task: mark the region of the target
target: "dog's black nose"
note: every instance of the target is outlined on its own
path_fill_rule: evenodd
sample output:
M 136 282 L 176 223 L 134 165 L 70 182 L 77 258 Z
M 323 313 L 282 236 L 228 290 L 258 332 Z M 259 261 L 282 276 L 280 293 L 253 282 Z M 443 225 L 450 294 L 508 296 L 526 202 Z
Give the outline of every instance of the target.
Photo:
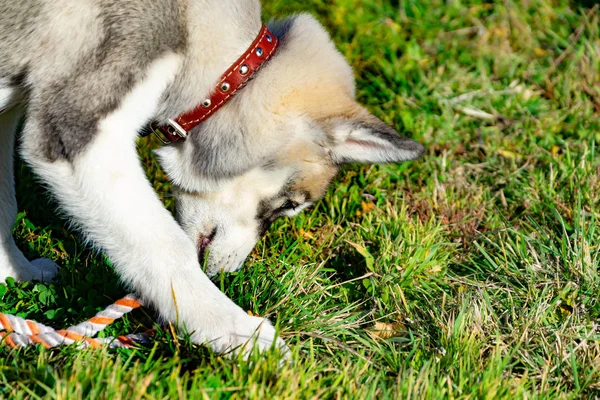
M 198 237 L 197 243 L 197 247 L 199 255 L 199 260 L 202 264 L 207 250 L 217 233 L 217 229 L 215 228 L 207 235 L 201 233 Z

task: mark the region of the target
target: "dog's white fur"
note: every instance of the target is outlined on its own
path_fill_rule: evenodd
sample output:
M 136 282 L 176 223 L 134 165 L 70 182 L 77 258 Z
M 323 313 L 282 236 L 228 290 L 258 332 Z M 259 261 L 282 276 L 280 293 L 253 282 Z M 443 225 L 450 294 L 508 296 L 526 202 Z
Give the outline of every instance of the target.
M 30 149 L 24 146 L 23 155 L 39 172 L 43 180 L 52 187 L 68 213 L 77 216 L 76 222 L 93 242 L 109 253 L 121 277 L 133 287 L 142 289 L 146 297 L 152 298 L 162 317 L 169 321 L 180 321 L 199 343 L 210 342 L 214 350 L 221 352 L 244 345 L 258 331 L 257 345 L 262 349 L 269 348 L 276 334 L 268 321 L 248 315 L 223 294 L 207 277 L 199 267 L 195 246 L 163 207 L 146 178 L 137 156 L 135 145 L 138 127 L 150 119 L 166 86 L 171 82 L 181 64 L 181 58 L 173 54 L 155 62 L 144 81 L 135 87 L 117 110 L 100 123 L 99 133 L 89 150 L 72 164 L 67 162 L 40 163 L 38 158 L 30 156 Z M 34 134 L 36 127 L 28 124 L 23 137 Z
M 17 92 L 18 91 L 14 89 L 10 87 L 9 88 L 7 83 L 3 83 L 0 79 L 0 111 L 9 108 L 14 102 L 14 98 Z M 4 127 L 5 130 L 7 130 L 11 127 L 6 126 L 8 127 Z

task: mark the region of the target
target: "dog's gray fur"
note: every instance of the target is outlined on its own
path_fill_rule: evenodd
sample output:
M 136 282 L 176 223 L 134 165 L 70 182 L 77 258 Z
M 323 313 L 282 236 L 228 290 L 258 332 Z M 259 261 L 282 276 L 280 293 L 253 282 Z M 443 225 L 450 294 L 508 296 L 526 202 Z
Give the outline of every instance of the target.
M 39 28 L 47 25 L 46 16 L 42 11 L 42 0 L 27 0 L 23 3 L 4 0 L 0 5 L 0 9 L 9 11 L 0 15 L 0 58 L 7 61 L 0 65 L 0 79 L 8 77 L 18 80 L 31 90 L 30 112 L 45 122 L 39 139 L 40 151 L 50 160 L 65 158 L 70 160 L 82 151 L 93 137 L 95 127 L 100 120 L 117 108 L 121 100 L 143 76 L 150 63 L 166 51 L 184 51 L 186 32 L 184 25 L 184 6 L 182 1 L 158 0 L 98 1 L 100 10 L 91 23 L 90 29 L 99 35 L 93 39 L 96 45 L 83 49 L 73 59 L 64 59 L 61 67 L 65 69 L 49 80 L 31 76 L 39 69 L 45 68 L 44 59 L 53 49 L 44 48 L 44 43 L 40 43 Z
M 258 239 L 276 218 L 294 215 L 321 197 L 343 162 L 393 162 L 414 159 L 424 152 L 420 145 L 400 135 L 355 103 L 353 73 L 320 25 L 311 17 L 302 15 L 269 24 L 281 45 L 274 57 L 238 95 L 212 117 L 189 133 L 188 140 L 158 150 L 160 161 L 173 182 L 178 200 L 178 226 L 150 190 L 135 154 L 136 132 L 152 119 L 160 123 L 193 108 L 205 98 L 223 71 L 248 47 L 259 30 L 261 10 L 258 0 L 0 0 L 0 151 L 3 158 L 0 167 L 0 279 L 11 275 L 21 279 L 49 279 L 56 273 L 54 263 L 44 260 L 29 263 L 15 245 L 9 232 L 16 213 L 12 173 L 12 139 L 24 104 L 26 121 L 22 139 L 23 156 L 47 184 L 78 227 L 112 259 L 120 276 L 150 303 L 154 304 L 162 317 L 192 331 L 194 340 L 208 343 L 219 352 L 242 346 L 255 335 L 262 350 L 278 340 L 269 321 L 247 315 L 214 287 L 199 268 L 206 251 L 199 244 L 209 243 L 208 275 L 238 269 Z

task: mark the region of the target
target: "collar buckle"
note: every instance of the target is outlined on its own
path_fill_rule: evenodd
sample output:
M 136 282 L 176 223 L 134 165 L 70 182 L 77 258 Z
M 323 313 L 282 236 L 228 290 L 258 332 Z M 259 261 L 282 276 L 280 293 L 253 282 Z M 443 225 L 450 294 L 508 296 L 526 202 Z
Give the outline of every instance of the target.
M 160 126 L 155 122 L 150 123 L 150 128 L 152 132 L 164 145 L 168 145 L 181 139 L 187 139 L 188 132 L 175 121 L 171 119 L 168 119 L 165 125 Z

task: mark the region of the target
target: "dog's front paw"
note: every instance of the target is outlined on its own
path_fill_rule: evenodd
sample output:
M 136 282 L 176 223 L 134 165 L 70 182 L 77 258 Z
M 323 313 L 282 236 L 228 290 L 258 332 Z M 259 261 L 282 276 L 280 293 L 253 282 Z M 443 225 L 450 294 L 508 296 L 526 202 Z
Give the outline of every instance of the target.
M 287 358 L 289 357 L 289 349 L 281 338 L 278 337 L 274 327 L 269 320 L 263 318 L 250 316 L 246 314 L 243 314 L 236 318 L 232 326 L 228 326 L 226 332 L 208 343 L 215 352 L 234 356 L 241 353 L 244 358 L 248 358 L 253 349 L 263 352 L 273 348 L 278 348 L 283 355 Z
M 11 277 L 18 281 L 24 282 L 27 281 L 35 280 L 43 282 L 49 282 L 53 280 L 58 273 L 59 265 L 48 259 L 42 258 L 29 262 L 19 251 L 13 258 L 12 263 L 3 264 L 0 258 L 0 282 L 4 282 L 7 277 Z
M 51 260 L 44 258 L 40 258 L 30 262 L 31 267 L 29 271 L 30 277 L 26 280 L 37 280 L 43 282 L 49 282 L 53 280 L 58 274 L 59 266 Z

